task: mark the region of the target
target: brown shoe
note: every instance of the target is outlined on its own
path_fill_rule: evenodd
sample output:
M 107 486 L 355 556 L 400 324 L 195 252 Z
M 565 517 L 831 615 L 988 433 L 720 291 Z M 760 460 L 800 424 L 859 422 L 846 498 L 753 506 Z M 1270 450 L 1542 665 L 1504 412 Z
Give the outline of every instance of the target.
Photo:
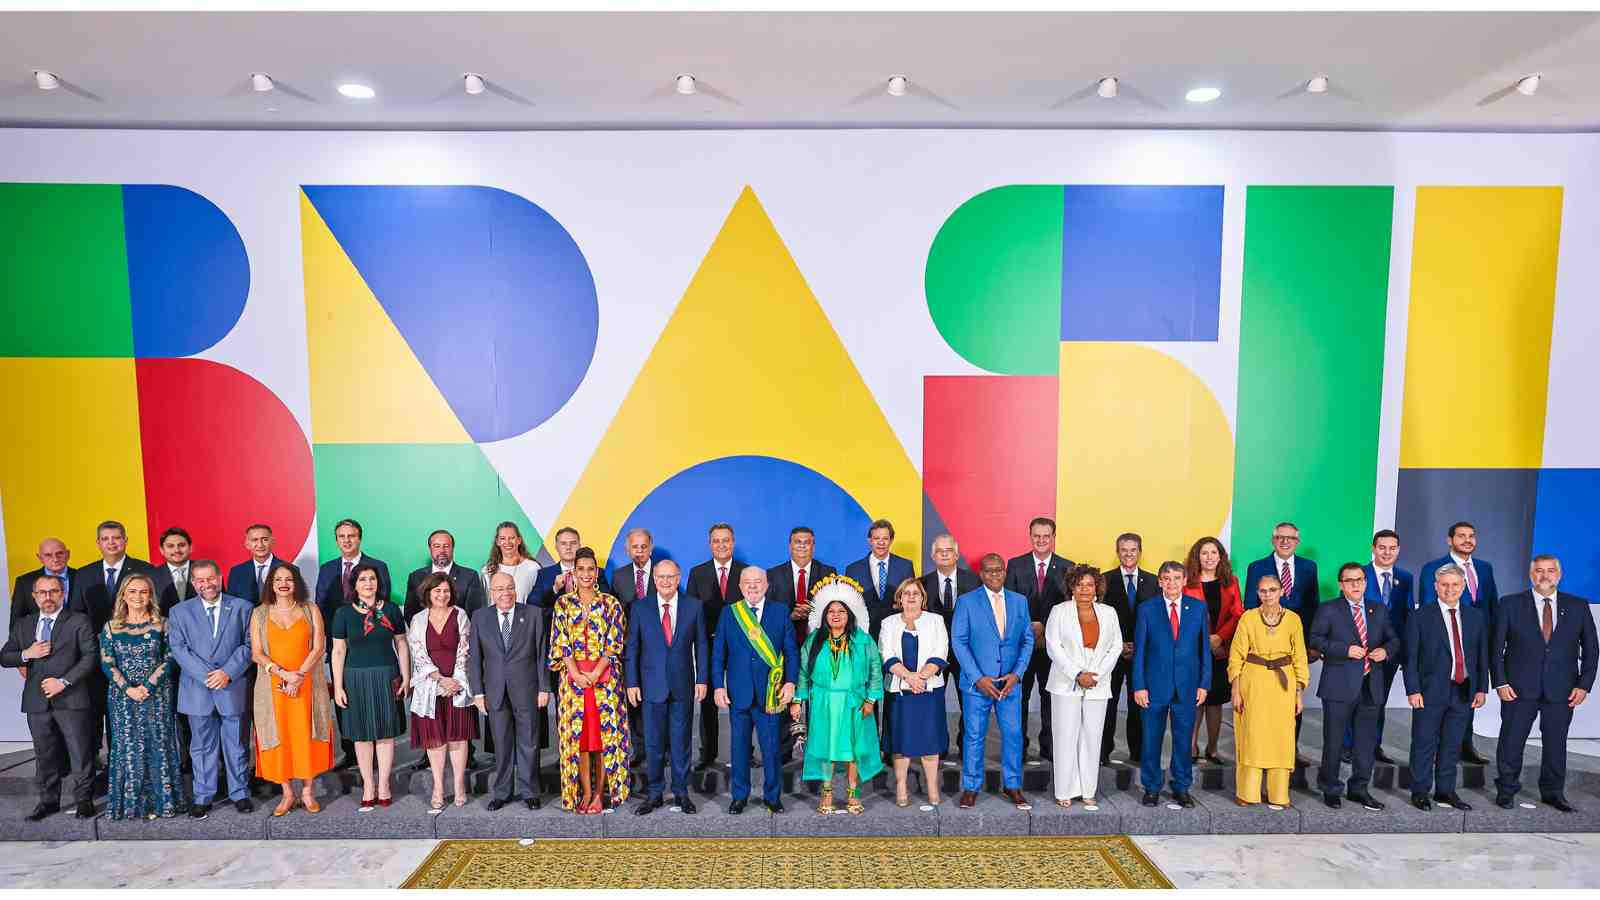
M 1007 799 L 1020 808 L 1029 805 L 1027 800 L 1019 789 L 1005 789 L 1002 793 Z
M 963 809 L 970 809 L 975 806 L 977 798 L 976 792 L 968 790 L 961 793 L 958 806 Z

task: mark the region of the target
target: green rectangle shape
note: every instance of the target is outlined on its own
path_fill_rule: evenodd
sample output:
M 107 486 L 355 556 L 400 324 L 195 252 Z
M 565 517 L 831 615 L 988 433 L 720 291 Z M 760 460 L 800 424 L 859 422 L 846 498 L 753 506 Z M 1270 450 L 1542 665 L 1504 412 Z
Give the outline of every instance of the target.
M 530 554 L 537 555 L 542 545 L 541 537 L 477 444 L 314 444 L 319 555 L 326 561 L 338 553 L 333 533 L 339 519 L 354 518 L 363 525 L 363 553 L 383 560 L 390 568 L 395 602 L 403 604 L 407 573 L 428 563 L 428 534 L 439 528 L 449 531 L 456 540 L 455 562 L 481 572 L 499 521 L 517 522 Z
M 7 236 L 0 244 L 0 357 L 133 357 L 133 345 L 121 185 L 0 183 L 0 234 Z
M 1251 187 L 1247 190 L 1236 426 L 1236 459 L 1231 541 L 1237 569 L 1269 552 L 1273 525 L 1286 520 L 1297 523 L 1303 539 L 1297 553 L 1318 562 L 1321 598 L 1337 595 L 1337 567 L 1345 561 L 1368 561 L 1374 515 L 1393 204 L 1393 187 Z

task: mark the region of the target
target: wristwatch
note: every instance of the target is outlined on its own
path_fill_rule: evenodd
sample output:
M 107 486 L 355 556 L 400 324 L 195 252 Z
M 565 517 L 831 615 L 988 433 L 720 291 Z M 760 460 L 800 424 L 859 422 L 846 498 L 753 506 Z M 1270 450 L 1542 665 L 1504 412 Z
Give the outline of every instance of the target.
M 65 679 L 60 679 L 61 682 L 64 688 L 72 686 L 70 685 L 73 683 Z

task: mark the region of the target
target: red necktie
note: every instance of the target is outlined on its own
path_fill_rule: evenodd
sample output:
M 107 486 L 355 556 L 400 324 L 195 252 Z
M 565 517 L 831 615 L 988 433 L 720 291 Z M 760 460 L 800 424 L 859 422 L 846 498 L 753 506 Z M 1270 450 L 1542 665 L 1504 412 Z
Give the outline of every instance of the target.
M 662 626 L 664 633 L 666 643 L 670 648 L 673 638 L 673 631 L 671 621 L 670 606 L 664 603 L 662 607 Z
M 1363 649 L 1367 649 L 1367 631 L 1364 616 L 1364 610 L 1360 604 L 1351 606 L 1359 642 Z M 1363 657 L 1363 676 L 1370 674 L 1370 661 Z
M 636 599 L 641 599 L 645 597 L 644 576 L 644 571 L 636 566 L 635 568 L 636 582 Z
M 1282 590 L 1282 596 L 1287 597 L 1292 593 L 1294 582 L 1291 568 L 1288 561 L 1282 561 L 1280 579 Z
M 1551 598 L 1543 598 L 1541 620 L 1541 629 L 1544 642 L 1548 645 L 1553 631 L 1552 602 Z
M 1037 574 L 1036 593 L 1043 593 L 1045 582 L 1046 564 L 1043 562 L 1039 562 L 1037 568 Z
M 1169 616 L 1174 642 L 1178 639 L 1180 623 L 1177 602 L 1172 600 L 1169 604 Z
M 1458 621 L 1458 610 L 1453 608 L 1449 610 L 1451 615 L 1451 631 L 1455 660 L 1452 678 L 1453 683 L 1460 684 L 1464 682 L 1466 678 L 1464 657 Z
M 719 576 L 719 587 L 720 597 L 725 600 L 727 596 L 727 566 L 718 566 Z
M 801 568 L 797 570 L 796 592 L 796 602 L 799 603 L 807 602 L 806 568 Z

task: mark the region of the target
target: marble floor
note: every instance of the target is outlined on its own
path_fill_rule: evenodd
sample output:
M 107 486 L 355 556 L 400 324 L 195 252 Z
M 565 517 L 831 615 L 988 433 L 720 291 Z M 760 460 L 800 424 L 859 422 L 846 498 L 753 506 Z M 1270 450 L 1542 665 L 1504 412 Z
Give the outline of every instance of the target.
M 1260 835 L 1136 837 L 1136 842 L 1177 887 L 1214 889 L 1333 888 L 1347 889 L 1582 888 L 1600 885 L 1600 834 L 1448 834 L 1444 835 Z M 0 863 L 0 889 L 59 888 L 204 888 L 208 889 L 267 888 L 392 888 L 398 886 L 435 846 L 431 839 L 354 843 L 314 841 L 11 843 Z

